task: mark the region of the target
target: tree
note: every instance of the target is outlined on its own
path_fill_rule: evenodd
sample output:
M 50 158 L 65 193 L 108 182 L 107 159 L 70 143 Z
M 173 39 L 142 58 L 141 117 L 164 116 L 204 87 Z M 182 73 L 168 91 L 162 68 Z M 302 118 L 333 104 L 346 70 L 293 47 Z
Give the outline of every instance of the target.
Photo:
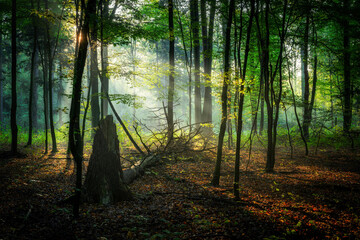
M 198 0 L 190 0 L 191 25 L 191 27 L 193 35 L 193 45 L 194 51 L 193 49 L 194 57 L 194 64 L 195 70 L 194 68 L 195 79 L 194 81 L 195 85 L 194 89 L 195 93 L 195 104 L 194 102 L 195 108 L 195 122 L 196 124 L 200 124 L 201 120 L 201 101 L 200 80 L 200 43 L 199 38 L 200 40 L 199 33 L 199 19 L 198 4 Z
M 344 88 L 343 92 L 344 100 L 343 117 L 344 119 L 343 124 L 343 128 L 345 132 L 349 132 L 351 127 L 352 117 L 352 104 L 351 81 L 351 69 L 350 56 L 351 58 L 350 51 L 350 31 L 349 21 L 348 16 L 349 18 L 349 14 L 350 0 L 343 0 L 343 19 L 342 23 L 343 31 L 343 57 L 344 79 L 344 84 L 343 88 Z
M 87 38 L 89 31 L 89 27 L 90 17 L 96 14 L 96 0 L 88 0 L 86 7 L 84 1 L 81 2 L 81 11 L 83 12 L 84 16 L 83 24 L 80 26 L 76 36 L 78 40 L 82 35 L 81 41 L 78 42 L 77 52 L 75 60 L 74 69 L 73 88 L 71 105 L 70 116 L 69 137 L 70 149 L 75 161 L 76 165 L 76 177 L 75 198 L 73 208 L 73 213 L 75 217 L 78 217 L 79 213 L 80 200 L 81 196 L 82 182 L 82 173 L 83 151 L 83 142 L 80 127 L 80 105 L 81 95 L 82 77 L 85 65 L 87 52 L 88 42 Z
M 239 179 L 240 175 L 239 171 L 240 163 L 240 152 L 241 136 L 243 124 L 243 119 L 244 93 L 244 89 L 246 74 L 248 57 L 250 49 L 250 45 L 252 25 L 255 9 L 255 0 L 251 0 L 250 15 L 247 32 L 245 51 L 244 61 L 243 68 L 240 81 L 241 81 L 240 86 L 240 96 L 238 100 L 238 104 L 237 125 L 236 146 L 235 163 L 234 186 L 234 194 L 236 199 L 239 199 Z M 238 65 L 240 66 L 240 62 Z
M 38 83 L 35 83 L 35 70 L 36 66 L 35 65 L 37 62 L 37 40 L 38 42 L 37 36 L 38 32 L 37 28 L 37 24 L 35 16 L 32 17 L 33 30 L 34 34 L 33 39 L 33 47 L 31 55 L 31 61 L 30 78 L 30 82 L 29 101 L 29 105 L 28 107 L 29 111 L 28 115 L 29 119 L 29 133 L 27 145 L 30 146 L 32 143 L 33 123 L 33 119 L 34 93 L 34 85 Z M 31 0 L 31 7 L 34 8 L 34 2 L 35 1 Z M 37 94 L 35 91 L 35 95 Z
M 109 91 L 109 87 L 108 66 L 109 66 L 108 61 L 108 40 L 104 38 L 104 21 L 111 21 L 115 12 L 117 8 L 117 0 L 113 11 L 113 14 L 109 15 L 109 0 L 102 0 L 101 3 L 101 7 L 100 12 L 101 16 L 100 29 L 100 38 L 101 60 L 101 69 L 102 87 L 101 89 L 104 94 L 107 94 Z M 101 118 L 104 118 L 108 113 L 108 102 L 105 98 L 101 98 Z
M 175 59 L 175 40 L 174 33 L 173 12 L 173 2 L 172 0 L 168 0 L 169 22 L 169 39 L 170 43 L 169 50 L 169 62 L 170 72 L 169 76 L 168 97 L 168 120 L 168 141 L 171 141 L 173 136 L 174 126 L 174 119 L 173 121 L 174 115 L 174 104 L 173 106 L 174 98 L 175 83 L 174 81 Z
M 12 1 L 11 34 L 11 41 L 12 55 L 11 74 L 12 78 L 11 85 L 11 100 L 12 98 L 11 107 L 11 131 L 12 135 L 11 146 L 11 152 L 14 154 L 18 153 L 17 152 L 17 142 L 18 132 L 16 116 L 17 108 L 17 91 L 16 87 L 17 77 L 16 73 L 17 69 L 17 51 L 16 38 L 17 40 L 16 33 L 16 0 Z
M 98 66 L 97 43 L 97 33 L 98 29 L 97 24 L 98 20 L 96 16 L 92 16 L 90 20 L 90 57 L 91 61 L 90 66 L 90 71 L 91 93 L 91 112 L 92 116 L 91 118 L 92 128 L 94 129 L 98 126 L 100 118 L 99 96 L 98 81 Z
M 123 173 L 120 158 L 119 141 L 116 132 L 116 126 L 113 122 L 112 116 L 108 115 L 105 119 L 101 120 L 98 128 L 94 137 L 93 150 L 89 163 L 88 170 L 86 174 L 86 178 L 84 183 L 85 197 L 88 201 L 104 204 L 114 203 L 119 201 L 132 199 L 132 195 L 129 189 L 123 179 Z
M 310 11 L 309 2 L 306 2 L 305 5 L 306 11 L 304 35 L 303 43 L 301 47 L 301 54 L 302 79 L 303 101 L 304 108 L 303 121 L 303 131 L 305 139 L 308 140 L 309 138 L 309 126 L 311 121 L 310 104 L 309 97 L 310 99 L 310 92 L 309 73 L 308 69 L 309 41 Z
M 0 24 L 0 131 L 2 130 L 5 125 L 4 122 L 4 88 L 3 67 L 3 42 L 2 25 L 2 21 Z M 0 14 L 0 19 L 2 19 L 2 14 Z
M 219 185 L 220 178 L 220 174 L 222 158 L 222 152 L 224 137 L 226 129 L 227 115 L 227 101 L 228 87 L 230 76 L 230 59 L 231 37 L 231 28 L 234 11 L 235 5 L 235 0 L 231 0 L 228 9 L 228 14 L 229 12 L 228 19 L 226 29 L 225 41 L 224 58 L 224 70 L 223 83 L 221 99 L 222 103 L 222 116 L 221 120 L 219 136 L 217 150 L 217 155 L 215 168 L 212 179 L 211 183 L 215 186 Z
M 203 60 L 204 68 L 205 84 L 204 99 L 202 117 L 202 122 L 207 123 L 212 123 L 212 97 L 211 76 L 212 66 L 213 44 L 214 25 L 215 19 L 215 12 L 216 0 L 210 0 L 210 11 L 209 20 L 207 18 L 206 0 L 201 0 L 201 19 L 202 31 L 203 53 Z M 209 21 L 209 27 L 207 26 Z

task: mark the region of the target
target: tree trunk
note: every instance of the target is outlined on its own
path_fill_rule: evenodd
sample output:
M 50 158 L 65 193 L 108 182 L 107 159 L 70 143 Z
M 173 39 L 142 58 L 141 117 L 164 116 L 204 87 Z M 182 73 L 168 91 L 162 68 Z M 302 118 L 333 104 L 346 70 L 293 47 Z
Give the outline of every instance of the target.
M 242 74 L 241 77 L 240 90 L 240 94 L 238 106 L 238 120 L 237 125 L 236 146 L 235 163 L 234 186 L 234 195 L 236 199 L 240 199 L 239 192 L 239 188 L 240 166 L 240 151 L 241 139 L 241 135 L 243 124 L 243 117 L 244 95 L 244 89 L 246 74 L 248 57 L 250 49 L 250 45 L 252 25 L 252 21 L 254 16 L 255 6 L 255 0 L 251 0 L 251 9 L 248 28 L 247 31 L 247 36 L 246 41 L 244 61 Z
M 34 77 L 36 60 L 37 44 L 37 29 L 34 17 L 33 19 L 34 31 L 33 48 L 31 56 L 31 60 L 30 79 L 30 84 L 29 99 L 28 114 L 29 120 L 28 139 L 27 145 L 30 146 L 32 143 L 33 122 L 33 108 L 34 102 L 33 104 L 34 96 L 34 83 L 35 85 Z M 32 9 L 33 7 L 33 1 L 31 1 Z
M 265 10 L 265 38 L 264 45 L 262 48 L 262 52 L 263 62 L 262 60 L 263 67 L 264 85 L 265 83 L 264 95 L 264 99 L 266 103 L 267 109 L 267 116 L 268 120 L 267 125 L 267 134 L 268 138 L 267 147 L 267 152 L 266 171 L 269 172 L 273 171 L 272 165 L 273 161 L 272 147 L 273 136 L 272 138 L 273 130 L 273 103 L 270 95 L 271 93 L 270 85 L 271 85 L 270 81 L 271 81 L 269 70 L 269 43 L 270 39 L 269 26 L 269 14 L 270 2 L 271 1 L 267 0 Z
M 350 0 L 344 0 L 343 5 L 343 13 L 344 11 L 343 18 L 344 16 L 343 25 L 343 35 L 344 57 L 344 94 L 344 104 L 343 117 L 344 119 L 343 124 L 343 128 L 345 132 L 349 132 L 351 127 L 352 119 L 352 101 L 351 84 L 351 80 L 350 45 L 350 29 L 348 17 L 349 15 Z
M 109 86 L 108 67 L 109 66 L 108 59 L 108 47 L 103 37 L 104 37 L 103 30 L 104 32 L 104 26 L 103 19 L 108 19 L 109 17 L 109 1 L 102 1 L 103 5 L 101 11 L 101 16 L 100 37 L 101 61 L 101 65 L 102 91 L 105 95 L 109 93 Z M 101 99 L 101 119 L 108 115 L 108 101 L 103 96 Z
M 2 72 L 3 68 L 3 47 L 2 28 L 2 22 L 0 22 L 0 131 L 5 127 L 4 118 L 4 90 L 3 86 L 4 80 Z M 0 15 L 0 19 L 2 19 L 2 15 Z
M 63 93 L 64 95 L 63 79 L 63 75 L 62 68 L 63 68 L 62 64 L 63 64 L 61 60 L 60 59 L 59 66 L 59 84 L 58 99 L 57 97 L 58 103 L 59 109 L 58 108 L 59 116 L 58 126 L 59 128 L 64 124 L 63 115 L 63 110 L 59 108 L 61 105 L 62 107 Z
M 229 12 L 226 30 L 225 46 L 224 55 L 224 76 L 222 92 L 221 98 L 222 102 L 222 115 L 218 142 L 217 155 L 216 164 L 211 184 L 215 186 L 219 185 L 221 165 L 222 159 L 222 154 L 223 142 L 226 129 L 227 115 L 227 103 L 228 83 L 230 75 L 230 59 L 231 37 L 231 29 L 232 21 L 235 5 L 235 0 L 231 0 L 228 10 Z
M 76 163 L 76 180 L 75 195 L 75 199 L 73 207 L 73 213 L 75 217 L 78 217 L 79 213 L 80 200 L 81 196 L 82 180 L 82 172 L 83 150 L 83 143 L 81 134 L 80 129 L 80 112 L 81 92 L 82 78 L 86 59 L 88 42 L 87 37 L 84 37 L 79 43 L 78 52 L 75 59 L 73 89 L 70 115 L 69 138 L 70 149 Z M 82 26 L 80 26 L 80 31 L 77 33 L 83 35 L 81 36 L 87 36 L 89 32 L 89 21 L 91 16 L 96 14 L 96 0 L 88 0 L 86 9 L 82 9 L 82 11 L 85 11 L 84 18 L 84 22 Z
M 168 97 L 168 141 L 171 141 L 173 136 L 174 126 L 174 121 L 173 116 L 174 118 L 173 110 L 174 106 L 173 105 L 174 99 L 175 81 L 174 83 L 175 51 L 175 42 L 174 33 L 173 12 L 173 2 L 172 0 L 168 0 L 169 19 L 169 36 L 170 40 L 169 51 L 169 62 L 170 72 L 169 76 Z
M 97 44 L 97 20 L 95 17 L 91 18 L 90 27 L 90 34 L 91 38 L 90 45 L 90 71 L 91 93 L 91 120 L 93 131 L 91 132 L 95 133 L 95 129 L 99 124 L 100 114 L 99 99 L 98 78 L 98 71 L 97 73 L 98 65 Z
M 205 79 L 205 87 L 203 108 L 202 117 L 202 122 L 207 123 L 212 123 L 212 96 L 211 77 L 212 63 L 213 41 L 214 28 L 215 10 L 216 0 L 211 0 L 210 4 L 209 27 L 207 27 L 207 21 L 208 23 L 206 12 L 206 0 L 201 0 L 201 20 L 202 30 L 203 52 L 204 71 Z
M 48 101 L 49 107 L 49 114 L 50 126 L 52 142 L 52 153 L 57 152 L 56 136 L 55 133 L 54 123 L 53 114 L 54 116 L 53 107 L 53 67 L 54 59 L 52 55 L 52 49 L 50 37 L 50 30 L 49 21 L 50 20 L 46 21 L 46 48 L 45 52 L 46 54 L 45 58 L 47 58 L 48 64 L 48 91 L 49 92 L 45 93 L 49 95 Z M 48 6 L 48 2 L 49 1 L 45 0 L 45 8 L 48 12 L 49 11 Z
M 94 137 L 93 150 L 89 163 L 89 165 L 84 184 L 85 199 L 89 201 L 104 204 L 114 203 L 123 200 L 128 200 L 132 198 L 132 195 L 129 189 L 123 180 L 123 174 L 120 159 L 119 140 L 116 131 L 116 126 L 113 122 L 113 117 L 109 114 L 105 119 L 101 120 L 98 128 Z
M 309 26 L 309 13 L 307 13 L 305 26 L 304 37 L 302 60 L 302 76 L 304 88 L 303 97 L 304 110 L 303 119 L 303 129 L 304 135 L 307 141 L 309 138 L 309 127 L 311 120 L 311 115 L 309 110 L 310 104 L 309 100 L 310 94 L 309 82 L 308 63 L 308 48 Z
M 181 34 L 182 43 L 184 51 L 185 58 L 186 68 L 188 75 L 188 100 L 189 98 L 188 107 L 189 131 L 190 133 L 192 129 L 192 85 L 191 87 L 192 81 L 192 36 L 191 31 L 189 35 L 190 39 L 190 54 L 189 52 L 190 58 L 188 55 L 188 50 L 187 50 L 185 38 L 181 18 L 179 12 L 178 13 L 178 18 Z M 156 51 L 156 57 L 158 63 L 158 51 Z M 157 42 L 156 45 L 157 47 Z
M 45 137 L 45 153 L 49 152 L 48 151 L 48 83 L 47 78 L 48 74 L 48 64 L 44 56 L 42 56 L 43 76 L 43 96 L 44 114 L 44 119 Z
M 11 70 L 12 70 L 11 74 L 12 78 L 11 91 L 11 97 L 12 101 L 11 106 L 11 132 L 12 136 L 11 145 L 11 152 L 14 154 L 18 153 L 17 152 L 17 144 L 18 132 L 16 116 L 17 106 L 17 93 L 16 84 L 17 56 L 16 35 L 16 0 L 12 0 L 12 13 L 11 30 L 12 28 L 11 35 L 12 60 Z
M 194 70 L 195 78 L 195 122 L 199 127 L 199 125 L 201 121 L 201 101 L 200 80 L 200 51 L 199 30 L 199 19 L 198 4 L 198 0 L 190 0 L 191 25 L 193 36 L 194 59 L 194 63 L 195 71 Z

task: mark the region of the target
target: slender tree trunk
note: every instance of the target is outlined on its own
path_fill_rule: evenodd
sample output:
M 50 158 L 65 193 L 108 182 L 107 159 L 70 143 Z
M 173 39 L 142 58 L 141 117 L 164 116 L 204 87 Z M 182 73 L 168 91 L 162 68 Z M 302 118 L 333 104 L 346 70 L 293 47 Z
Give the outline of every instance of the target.
M 312 120 L 312 113 L 314 108 L 316 92 L 317 80 L 317 68 L 318 64 L 317 53 L 317 35 L 315 27 L 315 25 L 313 22 L 313 33 L 314 51 L 314 56 L 313 75 L 313 79 L 311 95 L 311 99 L 309 105 L 309 115 L 308 120 L 309 120 L 308 124 L 309 126 Z M 315 113 L 316 115 L 316 112 Z
M 304 143 L 306 155 L 308 155 L 308 149 L 307 142 L 303 133 L 303 130 L 300 121 L 297 111 L 296 101 L 295 97 L 295 93 L 291 82 L 291 77 L 290 64 L 288 59 L 288 66 L 289 80 L 289 84 L 291 89 L 293 102 L 294 110 L 294 112 L 297 122 L 300 132 L 301 137 Z M 295 72 L 296 74 L 296 71 Z
M 258 38 L 257 42 L 258 46 L 258 51 L 260 66 L 260 116 L 259 131 L 259 135 L 262 135 L 264 128 L 265 111 L 264 110 L 265 105 L 264 90 L 264 67 L 265 67 L 263 63 L 264 59 L 262 53 L 263 55 L 262 49 L 264 44 L 259 21 L 259 14 L 258 10 L 260 6 L 259 0 L 258 2 L 257 0 L 257 5 L 258 5 L 255 17 L 256 18 L 257 32 Z
M 193 36 L 194 59 L 194 63 L 195 71 L 194 69 L 195 79 L 195 122 L 196 124 L 200 124 L 201 120 L 201 101 L 200 80 L 200 43 L 199 38 L 200 40 L 199 33 L 199 19 L 198 4 L 198 0 L 190 0 L 191 25 Z
M 53 104 L 53 59 L 49 59 L 49 70 L 48 68 L 49 75 L 48 80 L 49 82 L 48 86 L 49 100 L 49 114 L 50 126 L 52 142 L 52 153 L 57 152 L 57 147 L 55 131 L 54 124 L 54 120 L 53 115 L 54 117 Z
M 170 72 L 169 76 L 168 97 L 168 141 L 171 141 L 173 136 L 174 126 L 174 116 L 173 112 L 174 106 L 173 107 L 174 97 L 175 83 L 174 79 L 175 55 L 175 42 L 174 33 L 173 12 L 173 2 L 172 0 L 168 0 L 169 22 L 169 37 L 170 41 L 169 50 L 169 62 Z
M 189 110 L 189 132 L 191 132 L 192 128 L 192 85 L 191 87 L 192 81 L 192 35 L 190 30 L 190 55 L 189 57 L 186 45 L 185 38 L 181 18 L 178 10 L 178 19 L 180 27 L 182 43 L 184 51 L 186 63 L 186 67 L 188 75 L 189 82 L 188 85 L 188 90 L 189 106 L 188 104 Z M 157 55 L 157 61 L 158 59 L 158 53 Z
M 37 50 L 37 28 L 34 16 L 32 21 L 34 26 L 34 35 L 33 48 L 31 56 L 31 60 L 30 79 L 30 83 L 29 100 L 28 113 L 29 121 L 29 125 L 28 140 L 27 144 L 29 147 L 32 143 L 33 123 L 33 108 L 34 102 L 33 104 L 34 96 L 34 91 L 35 79 L 34 81 L 35 69 Z M 34 5 L 32 0 L 31 3 L 33 9 Z
M 11 131 L 12 135 L 11 148 L 11 152 L 14 154 L 18 153 L 17 152 L 17 144 L 18 132 L 16 116 L 17 108 L 17 91 L 16 86 L 17 78 L 16 74 L 17 68 L 17 55 L 16 34 L 16 0 L 12 0 L 12 15 L 11 20 L 12 18 L 11 25 L 11 37 L 12 59 L 12 63 L 11 68 L 12 72 L 11 77 L 12 75 L 11 94 L 12 101 L 11 104 Z
M 265 43 L 263 47 L 263 59 L 262 64 L 263 62 L 264 80 L 265 85 L 264 98 L 266 103 L 267 109 L 267 116 L 268 120 L 267 125 L 267 134 L 268 138 L 267 147 L 267 154 L 266 171 L 269 172 L 273 171 L 271 166 L 273 161 L 272 157 L 273 157 L 272 151 L 273 139 L 273 104 L 271 96 L 271 82 L 270 84 L 271 79 L 269 71 L 269 43 L 270 39 L 269 24 L 269 15 L 270 1 L 266 0 L 265 15 Z
M 43 95 L 44 113 L 44 118 L 45 136 L 45 153 L 49 152 L 48 151 L 48 110 L 48 83 L 47 78 L 48 68 L 48 64 L 44 56 L 42 56 L 43 68 Z
M 303 127 L 304 135 L 307 140 L 309 139 L 309 127 L 311 120 L 311 115 L 309 107 L 310 107 L 309 97 L 310 97 L 309 79 L 308 64 L 308 47 L 309 29 L 309 25 L 310 23 L 309 18 L 309 14 L 311 13 L 307 13 L 305 25 L 303 49 L 302 59 L 303 69 L 302 74 L 303 74 L 302 78 L 304 79 L 303 85 L 304 83 L 303 102 L 304 106 L 303 123 Z
M 211 80 L 212 62 L 213 42 L 214 26 L 215 12 L 216 0 L 210 0 L 210 4 L 209 27 L 207 27 L 207 21 L 208 23 L 206 12 L 206 0 L 201 0 L 201 20 L 202 30 L 203 52 L 204 71 L 205 79 L 205 87 L 203 108 L 202 117 L 202 122 L 207 123 L 212 123 L 212 93 Z
M 344 18 L 343 23 L 343 37 L 344 55 L 343 59 L 344 63 L 344 104 L 343 117 L 344 119 L 343 124 L 343 128 L 345 132 L 349 132 L 351 127 L 352 119 L 352 102 L 351 83 L 351 79 L 350 46 L 350 29 L 348 17 L 349 15 L 350 0 L 344 0 L 343 5 Z
M 49 107 L 49 114 L 50 126 L 52 142 L 52 153 L 57 152 L 56 136 L 55 134 L 54 121 L 53 117 L 54 113 L 53 108 L 53 63 L 52 48 L 50 38 L 50 30 L 49 21 L 46 21 L 46 50 L 45 52 L 48 63 L 48 91 L 49 92 L 45 93 L 49 95 L 48 101 Z M 45 0 L 45 6 L 46 10 L 50 10 L 48 8 L 48 2 L 49 1 Z
M 286 18 L 287 8 L 287 0 L 284 0 L 283 7 L 282 22 L 282 26 L 280 36 L 280 46 L 278 59 L 276 65 L 274 72 L 270 76 L 270 82 L 271 100 L 275 105 L 275 116 L 268 117 L 268 122 L 271 117 L 272 127 L 272 133 L 271 148 L 267 150 L 268 154 L 266 165 L 266 172 L 273 172 L 274 167 L 275 163 L 276 143 L 277 139 L 277 128 L 280 108 L 280 104 L 282 95 L 282 70 L 283 54 L 286 31 L 287 26 L 285 22 Z M 278 70 L 279 74 L 279 87 L 278 94 L 276 97 L 274 86 L 275 77 Z M 271 113 L 273 113 L 274 105 L 272 105 Z M 268 140 L 270 137 L 268 135 Z
M 102 90 L 104 94 L 108 94 L 109 92 L 109 82 L 108 69 L 109 65 L 108 60 L 108 48 L 107 44 L 104 39 L 104 19 L 110 20 L 109 19 L 109 1 L 105 0 L 103 0 L 103 6 L 101 10 L 101 17 L 100 35 L 101 60 L 101 69 L 102 75 L 101 73 L 102 81 Z M 108 101 L 104 97 L 102 98 L 101 99 L 101 119 L 108 115 Z
M 79 44 L 77 56 L 75 60 L 74 73 L 73 87 L 72 102 L 71 101 L 70 120 L 69 135 L 70 149 L 76 163 L 76 176 L 75 199 L 73 209 L 73 213 L 75 217 L 78 217 L 79 213 L 80 200 L 81 196 L 82 180 L 82 170 L 83 152 L 82 154 L 83 143 L 81 134 L 80 129 L 80 111 L 81 93 L 82 77 L 86 60 L 88 42 L 87 37 L 83 37 Z M 96 0 L 88 0 L 88 1 L 84 16 L 84 21 L 83 26 L 80 27 L 80 34 L 83 36 L 87 36 L 89 31 L 89 23 L 90 17 L 96 14 Z
M 230 4 L 228 10 L 229 14 L 227 23 L 226 32 L 224 56 L 224 78 L 221 98 L 222 102 L 222 115 L 219 135 L 217 152 L 217 156 L 215 169 L 213 175 L 211 184 L 215 186 L 219 185 L 220 178 L 220 174 L 222 158 L 222 154 L 223 142 L 226 129 L 227 115 L 227 103 L 228 83 L 230 75 L 230 59 L 231 37 L 231 30 L 232 20 L 235 9 L 235 0 L 230 0 Z
M 236 146 L 235 163 L 234 186 L 234 195 L 236 199 L 240 199 L 239 192 L 239 188 L 240 168 L 240 151 L 241 139 L 241 135 L 243 124 L 243 117 L 244 95 L 245 97 L 244 90 L 245 82 L 247 66 L 248 57 L 250 49 L 250 45 L 252 25 L 252 21 L 254 16 L 255 6 L 255 0 L 251 0 L 251 9 L 248 28 L 247 31 L 247 36 L 246 41 L 244 61 L 240 87 L 240 94 L 238 106 L 238 121 L 237 125 Z
M 132 39 L 131 44 L 131 55 L 133 63 L 133 82 L 135 86 L 136 84 L 136 50 L 137 50 L 136 46 L 137 42 L 136 39 Z M 136 89 L 134 86 L 133 91 L 133 95 L 134 99 L 133 106 L 133 122 L 137 121 L 136 120 Z
M 5 125 L 4 122 L 4 113 L 3 115 L 4 109 L 4 90 L 3 86 L 4 80 L 2 72 L 3 68 L 3 47 L 2 28 L 2 14 L 0 14 L 0 21 L 1 19 L 0 26 L 0 133 L 1 131 Z
M 98 67 L 97 42 L 97 21 L 99 20 L 94 17 L 92 17 L 90 21 L 90 34 L 91 38 L 90 45 L 90 60 L 91 58 L 90 67 L 90 71 L 91 93 L 91 121 L 93 130 L 92 133 L 95 134 L 95 128 L 98 126 L 100 118 L 99 96 L 98 81 L 98 75 L 97 71 Z

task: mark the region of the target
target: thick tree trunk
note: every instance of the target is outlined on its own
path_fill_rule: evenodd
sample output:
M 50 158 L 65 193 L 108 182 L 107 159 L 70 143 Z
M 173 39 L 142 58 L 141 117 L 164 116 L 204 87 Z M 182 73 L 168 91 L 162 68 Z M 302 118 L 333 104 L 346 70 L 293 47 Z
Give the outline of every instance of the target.
M 11 91 L 11 97 L 12 101 L 11 106 L 11 132 L 12 136 L 11 145 L 11 152 L 14 154 L 18 153 L 17 152 L 17 144 L 18 132 L 16 116 L 17 106 L 17 94 L 16 83 L 17 57 L 16 35 L 16 0 L 12 0 L 12 13 L 11 30 L 12 28 L 11 35 L 11 39 L 12 57 L 11 74 L 12 78 Z
M 201 101 L 200 80 L 200 43 L 199 38 L 200 40 L 199 33 L 199 19 L 198 4 L 198 0 L 190 0 L 191 25 L 193 36 L 194 59 L 194 63 L 195 71 L 194 70 L 195 77 L 195 122 L 196 124 L 200 124 L 201 120 Z
M 235 5 L 235 0 L 231 0 L 228 10 L 229 14 L 226 30 L 225 46 L 224 55 L 224 77 L 221 101 L 222 99 L 222 115 L 218 142 L 217 155 L 216 164 L 211 184 L 215 186 L 219 185 L 220 178 L 220 174 L 222 158 L 222 152 L 224 137 L 226 129 L 227 115 L 227 103 L 228 83 L 230 72 L 230 59 L 231 37 L 231 29 L 232 21 Z
M 123 180 L 123 174 L 120 159 L 120 154 L 118 137 L 116 131 L 116 126 L 113 122 L 113 117 L 109 114 L 106 118 L 100 121 L 99 127 L 96 131 L 93 146 L 93 151 L 89 163 L 89 165 L 84 185 L 85 199 L 89 201 L 104 204 L 114 203 L 123 200 L 128 200 L 132 198 L 132 195 L 129 189 Z

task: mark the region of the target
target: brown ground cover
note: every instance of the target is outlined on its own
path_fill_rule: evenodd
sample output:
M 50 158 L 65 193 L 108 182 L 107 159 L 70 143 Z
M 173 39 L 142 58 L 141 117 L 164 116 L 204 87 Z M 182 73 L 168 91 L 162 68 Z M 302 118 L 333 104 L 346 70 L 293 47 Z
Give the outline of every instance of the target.
M 71 204 L 57 204 L 62 200 L 70 196 L 74 185 L 73 165 L 62 150 L 55 155 L 30 154 L 14 158 L 2 155 L 0 162 L 0 239 L 185 239 L 360 239 L 360 153 L 346 150 L 320 149 L 317 154 L 306 157 L 300 152 L 295 152 L 292 160 L 285 149 L 278 149 L 276 172 L 271 174 L 264 172 L 265 154 L 255 150 L 249 162 L 247 154 L 243 154 L 241 178 L 241 201 L 235 201 L 232 194 L 233 172 L 233 152 L 227 152 L 222 167 L 222 174 L 219 187 L 213 187 L 209 184 L 216 156 L 212 153 L 186 153 L 162 160 L 158 165 L 146 170 L 144 175 L 129 186 L 135 195 L 135 200 L 108 206 L 92 204 L 82 204 L 80 217 L 76 220 L 72 219 Z

